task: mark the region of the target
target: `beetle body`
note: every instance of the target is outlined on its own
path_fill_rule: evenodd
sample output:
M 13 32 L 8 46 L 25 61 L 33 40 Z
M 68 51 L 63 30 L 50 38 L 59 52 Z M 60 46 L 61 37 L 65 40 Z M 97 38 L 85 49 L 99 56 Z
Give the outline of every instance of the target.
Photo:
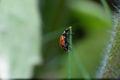
M 69 49 L 69 35 L 71 34 L 69 34 L 71 27 L 68 27 L 68 28 L 64 30 L 64 31 L 60 37 L 60 46 L 66 51 L 70 50 Z

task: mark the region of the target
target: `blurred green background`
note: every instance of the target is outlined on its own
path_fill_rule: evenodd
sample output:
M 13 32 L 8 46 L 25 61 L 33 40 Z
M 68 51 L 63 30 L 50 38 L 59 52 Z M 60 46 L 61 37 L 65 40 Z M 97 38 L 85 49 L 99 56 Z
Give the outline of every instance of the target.
M 71 78 L 95 78 L 96 74 L 101 66 L 101 61 L 106 53 L 107 55 L 106 48 L 109 41 L 112 28 L 111 16 L 106 8 L 100 2 L 102 0 L 16 0 L 0 0 L 0 23 L 0 50 L 6 51 L 6 52 L 10 57 L 10 64 L 12 78 L 17 78 L 21 77 L 24 78 L 28 77 L 37 78 L 49 78 L 47 79 L 56 78 L 68 78 L 68 76 Z M 59 40 L 61 35 L 63 32 L 68 26 L 72 26 L 72 29 L 74 34 L 72 35 L 73 39 L 73 50 L 72 54 L 69 54 L 64 51 L 59 44 Z M 67 74 L 69 70 L 70 74 Z M 70 58 L 69 62 L 68 58 Z
M 35 73 L 34 77 L 39 78 L 66 78 L 68 77 L 68 69 L 70 69 L 70 74 L 69 76 L 72 78 L 95 78 L 96 74 L 100 67 L 102 58 L 106 53 L 106 49 L 108 42 L 109 44 L 110 30 L 112 29 L 111 24 L 111 18 L 109 14 L 108 14 L 103 6 L 97 2 L 99 0 L 41 0 L 39 5 L 42 18 L 42 36 L 43 34 L 42 43 L 42 51 L 43 61 L 42 65 L 38 66 L 35 67 Z M 69 65 L 68 62 L 68 54 L 63 50 L 59 44 L 59 40 L 60 36 L 62 33 L 68 26 L 72 26 L 73 28 L 73 52 L 70 58 L 71 59 Z

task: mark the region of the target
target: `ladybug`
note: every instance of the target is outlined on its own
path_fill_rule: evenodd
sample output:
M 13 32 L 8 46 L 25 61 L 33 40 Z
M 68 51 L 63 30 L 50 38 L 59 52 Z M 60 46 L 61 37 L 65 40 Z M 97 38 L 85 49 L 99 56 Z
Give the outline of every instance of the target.
M 60 46 L 66 51 L 70 50 L 69 49 L 69 35 L 71 34 L 69 34 L 71 27 L 70 25 L 68 28 L 66 28 L 60 37 Z

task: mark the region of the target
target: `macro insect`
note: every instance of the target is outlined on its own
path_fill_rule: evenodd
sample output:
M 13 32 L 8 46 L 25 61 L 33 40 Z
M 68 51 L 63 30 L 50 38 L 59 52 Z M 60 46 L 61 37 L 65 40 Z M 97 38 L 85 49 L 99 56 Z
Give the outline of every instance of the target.
M 70 45 L 69 38 L 71 26 L 67 27 L 69 28 L 66 28 L 60 37 L 60 46 L 66 51 L 70 50 L 69 49 L 69 43 Z

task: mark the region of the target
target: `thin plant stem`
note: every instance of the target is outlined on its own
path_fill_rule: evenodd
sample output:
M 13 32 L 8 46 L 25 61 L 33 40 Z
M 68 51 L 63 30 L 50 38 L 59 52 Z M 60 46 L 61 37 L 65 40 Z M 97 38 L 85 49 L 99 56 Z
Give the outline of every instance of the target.
M 72 48 L 72 28 L 73 27 L 69 26 L 70 29 L 68 37 L 69 37 L 69 44 L 68 48 L 69 46 L 68 51 L 68 79 L 72 78 L 71 77 L 71 63 L 70 65 L 71 61 Z
M 80 70 L 82 74 L 85 79 L 90 79 L 89 73 L 88 73 L 82 64 L 80 59 L 78 57 L 77 53 L 75 51 L 75 49 L 73 53 L 76 60 L 78 67 L 79 65 L 79 70 Z
M 68 79 L 71 78 L 71 64 L 70 66 L 71 58 L 71 53 L 69 53 L 68 56 Z

